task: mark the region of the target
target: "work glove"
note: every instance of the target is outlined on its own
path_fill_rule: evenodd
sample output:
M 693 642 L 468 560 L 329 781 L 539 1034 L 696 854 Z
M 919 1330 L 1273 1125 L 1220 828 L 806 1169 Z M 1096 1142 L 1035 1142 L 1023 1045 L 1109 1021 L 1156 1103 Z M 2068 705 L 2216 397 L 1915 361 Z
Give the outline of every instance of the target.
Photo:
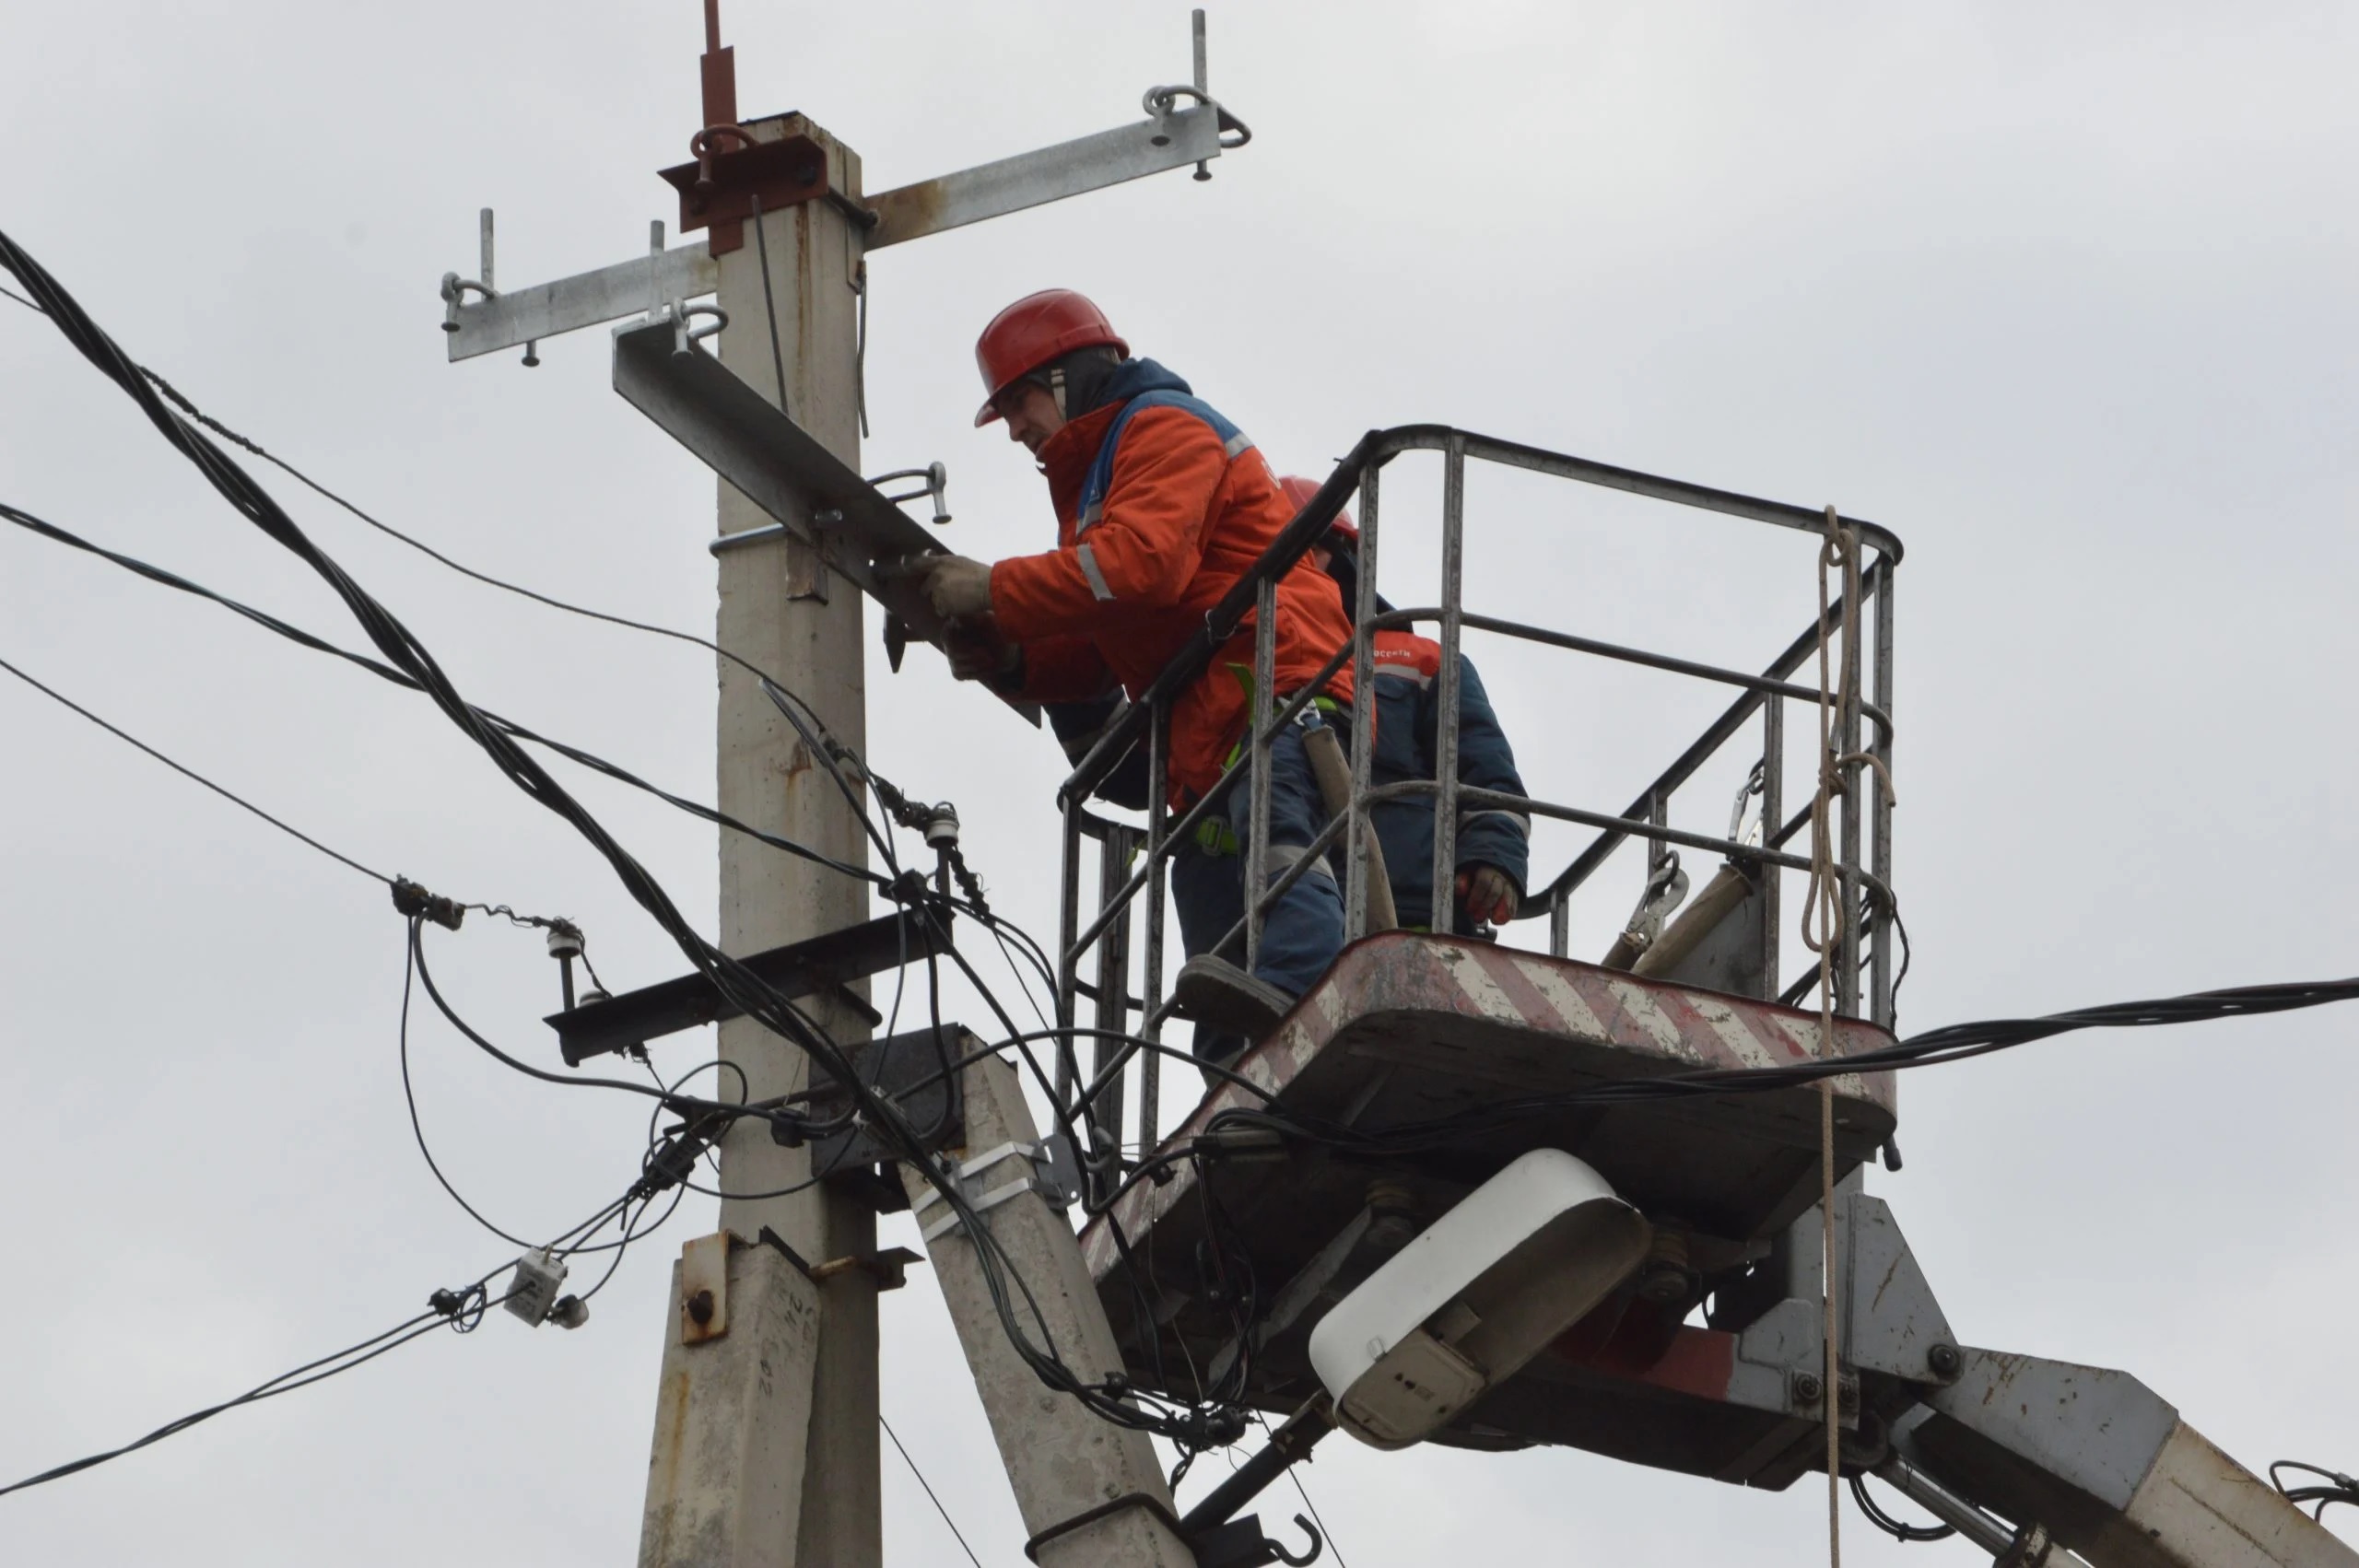
M 914 573 L 919 588 L 937 615 L 948 621 L 985 617 L 992 613 L 991 565 L 956 555 L 927 556 Z
M 1460 872 L 1454 881 L 1457 894 L 1471 919 L 1500 927 L 1515 918 L 1520 898 L 1515 882 L 1504 870 L 1488 864 L 1476 864 Z
M 1021 661 L 1021 646 L 1007 638 L 989 614 L 949 622 L 945 626 L 944 646 L 954 677 L 961 681 L 995 680 L 1013 673 Z

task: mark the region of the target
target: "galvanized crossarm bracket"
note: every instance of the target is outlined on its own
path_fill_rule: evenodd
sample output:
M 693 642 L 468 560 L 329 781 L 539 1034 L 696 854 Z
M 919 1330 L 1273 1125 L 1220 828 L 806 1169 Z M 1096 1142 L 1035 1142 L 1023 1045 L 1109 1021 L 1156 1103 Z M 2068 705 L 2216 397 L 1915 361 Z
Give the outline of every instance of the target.
M 1027 1193 L 1039 1192 L 1054 1208 L 1065 1208 L 1079 1196 L 1078 1172 L 1068 1143 L 1059 1135 L 1033 1142 L 1008 1141 L 950 1167 L 947 1172 L 974 1212 L 980 1214 Z M 929 1186 L 913 1194 L 911 1208 L 924 1241 L 929 1243 L 963 1224 L 962 1215 L 951 1211 L 940 1189 Z
M 878 249 L 1191 164 L 1199 180 L 1209 179 L 1208 162 L 1250 140 L 1250 129 L 1209 94 L 1203 10 L 1193 13 L 1193 84 L 1150 88 L 1144 96 L 1144 120 L 1115 129 L 897 188 L 871 198 L 827 189 L 823 172 L 816 193 L 865 215 L 865 248 Z M 453 362 L 592 327 L 716 292 L 719 265 L 705 241 L 665 251 L 663 223 L 652 224 L 651 251 L 643 257 L 507 293 L 491 290 L 487 213 L 484 275 L 479 281 L 445 277 L 447 357 Z M 684 221 L 703 223 L 718 213 L 727 224 L 741 221 L 741 208 L 716 187 L 710 213 L 692 214 L 694 163 L 665 173 L 681 186 Z M 792 158 L 792 148 L 722 143 L 707 162 Z M 769 205 L 774 210 L 795 194 L 772 191 Z

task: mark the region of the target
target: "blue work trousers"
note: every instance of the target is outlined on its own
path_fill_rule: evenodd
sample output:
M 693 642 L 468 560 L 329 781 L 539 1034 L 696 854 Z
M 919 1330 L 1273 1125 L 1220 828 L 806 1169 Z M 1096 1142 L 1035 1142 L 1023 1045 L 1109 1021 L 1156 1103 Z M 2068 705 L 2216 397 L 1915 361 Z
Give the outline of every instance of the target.
M 1238 771 L 1203 821 L 1216 831 L 1192 837 L 1174 853 L 1169 878 L 1185 952 L 1191 957 L 1204 954 L 1243 918 L 1244 850 L 1250 838 L 1250 767 Z M 1291 998 L 1298 997 L 1328 969 L 1344 943 L 1343 891 L 1324 860 L 1308 870 L 1264 915 L 1254 976 Z M 1343 715 L 1313 711 L 1275 738 L 1271 755 L 1270 848 L 1265 859 L 1266 880 L 1273 883 L 1296 863 L 1329 819 L 1304 748 L 1304 725 L 1322 721 L 1343 731 Z M 1199 1024 L 1193 1047 L 1198 1057 L 1224 1061 L 1241 1051 L 1248 1042 Z M 1241 934 L 1219 954 L 1243 966 L 1245 940 Z

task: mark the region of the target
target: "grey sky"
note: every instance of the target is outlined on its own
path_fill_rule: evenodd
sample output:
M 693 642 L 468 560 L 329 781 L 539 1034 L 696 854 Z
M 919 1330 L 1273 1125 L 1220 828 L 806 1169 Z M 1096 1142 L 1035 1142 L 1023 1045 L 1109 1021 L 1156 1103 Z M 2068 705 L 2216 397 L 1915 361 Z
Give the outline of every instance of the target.
M 1211 81 L 1258 134 L 1206 186 L 1173 175 L 880 254 L 873 263 L 869 467 L 948 462 L 956 548 L 996 557 L 1050 537 L 1039 480 L 996 432 L 971 432 L 973 334 L 999 304 L 1049 283 L 1081 287 L 1291 469 L 1319 474 L 1367 427 L 1431 419 L 1887 523 L 1909 544 L 1899 603 L 1898 885 L 1917 950 L 1903 1028 L 2224 985 L 2351 973 L 2359 842 L 2351 813 L 2359 305 L 2359 25 L 2347 6 L 1264 5 L 1215 9 Z M 710 627 L 711 478 L 609 390 L 603 333 L 546 345 L 544 367 L 444 363 L 436 279 L 473 262 L 476 207 L 499 209 L 503 281 L 536 282 L 635 252 L 695 123 L 695 6 L 18 6 L 0 55 L 0 219 L 136 355 L 233 426 L 468 562 L 626 614 Z M 393 1055 L 402 930 L 382 895 L 25 690 L 0 681 L 8 831 L 0 837 L 0 1090 L 12 1108 L 0 1358 L 0 1480 L 112 1444 L 380 1328 L 509 1256 L 436 1188 L 411 1144 Z M 2243 1461 L 2359 1462 L 2349 1410 L 2353 1020 L 2336 1012 L 2057 1043 L 1903 1082 L 1905 1174 L 1877 1176 L 1967 1341 L 2131 1368 Z M 712 1220 L 696 1202 L 626 1264 L 580 1334 L 496 1320 L 0 1505 L 0 1557 L 31 1562 L 628 1562 L 637 1536 L 668 1257 Z M 456 895 L 581 919 L 610 985 L 647 984 L 681 965 L 593 855 L 420 703 L 111 568 L 11 532 L 0 541 L 0 654 L 357 858 Z M 1130 120 L 1144 87 L 1186 76 L 1184 6 L 737 6 L 724 15 L 748 114 L 802 108 L 863 153 L 872 191 Z M 1567 1453 L 1381 1455 L 1336 1440 L 1306 1475 L 1353 1568 L 1442 1561 L 1823 1562 L 1821 1490 L 1763 1496 Z M 1473 493 L 1473 603 L 1696 656 L 1759 662 L 1808 620 L 1810 543 L 1548 488 L 1500 484 Z M 448 575 L 262 470 L 307 528 L 418 630 L 473 698 L 699 796 L 712 778 L 709 660 L 537 609 Z M 0 497 L 356 645 L 360 636 L 315 579 L 228 510 L 43 321 L 0 301 Z M 537 1234 L 582 1217 L 636 1173 L 641 1112 L 505 1075 L 434 1021 L 413 1029 L 422 1115 L 445 1169 L 500 1223 Z M 898 678 L 871 664 L 871 749 L 881 771 L 966 814 L 971 856 L 1010 913 L 1053 933 L 1055 750 L 919 654 Z M 1537 789 L 1617 808 L 1703 721 L 1691 693 L 1474 645 Z M 884 1408 L 988 1562 L 1019 1562 L 1022 1533 L 929 1275 L 887 1302 Z M 536 934 L 476 920 L 432 948 L 452 1000 L 498 1038 L 546 1060 L 555 981 Z M 591 780 L 581 791 L 701 919 L 713 901 L 711 836 L 687 818 Z M 888 1558 L 937 1563 L 956 1549 L 888 1450 Z M 1850 1562 L 1968 1562 L 1966 1547 L 1895 1548 L 1848 1519 Z M 1579 946 L 1600 950 L 1635 890 L 1626 877 L 1580 913 Z M 1404 462 L 1410 534 L 1438 484 Z M 1707 830 L 1726 825 L 1719 781 L 1685 808 Z

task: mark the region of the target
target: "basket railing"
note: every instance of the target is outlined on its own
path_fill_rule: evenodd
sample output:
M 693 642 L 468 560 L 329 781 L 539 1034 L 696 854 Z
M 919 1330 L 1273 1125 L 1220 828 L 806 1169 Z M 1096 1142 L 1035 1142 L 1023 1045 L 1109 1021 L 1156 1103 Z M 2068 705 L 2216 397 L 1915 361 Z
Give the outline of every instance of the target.
M 1412 425 L 1366 435 L 1156 680 L 1109 723 L 1059 791 L 1063 825 L 1057 1003 L 1059 1096 L 1076 1103 L 1098 1148 L 1092 1163 L 1109 1172 L 1122 1149 L 1152 1150 L 1159 1129 L 1162 1051 L 1139 1044 L 1160 1041 L 1172 1009 L 1164 989 L 1169 861 L 1243 777 L 1250 813 L 1243 840 L 1244 914 L 1214 949 L 1253 966 L 1268 909 L 1340 846 L 1347 939 L 1369 930 L 1369 809 L 1385 802 L 1426 794 L 1434 799 L 1432 930 L 1449 934 L 1461 814 L 1499 809 L 1597 830 L 1552 878 L 1534 875 L 1515 923 L 1545 921 L 1547 953 L 1567 957 L 1573 902 L 1626 845 L 1645 845 L 1650 888 L 1680 848 L 1719 855 L 1748 876 L 1760 903 L 1756 966 L 1764 1000 L 1795 1002 L 1827 979 L 1837 1012 L 1891 1025 L 1895 975 L 1889 775 L 1893 747 L 1893 579 L 1902 548 L 1890 531 L 1854 517 L 1839 520 L 1860 547 L 1858 612 L 1836 600 L 1757 673 L 1465 611 L 1463 601 L 1466 464 L 1482 462 L 1825 536 L 1827 513 L 1630 471 L 1451 428 Z M 1462 632 L 1471 630 L 1732 688 L 1731 704 L 1619 813 L 1472 787 L 1457 778 Z M 1839 657 L 1832 720 L 1838 777 L 1829 856 L 1842 910 L 1825 959 L 1780 989 L 1779 871 L 1812 872 L 1808 837 L 1816 770 L 1788 790 L 1786 704 L 1799 702 L 1814 736 L 1821 687 L 1794 679 L 1818 658 L 1824 636 Z M 1351 800 L 1280 877 L 1267 878 L 1271 747 L 1347 662 L 1363 708 L 1350 729 Z M 1274 685 L 1277 583 L 1354 503 L 1360 526 L 1354 635 L 1318 675 L 1282 694 Z M 1168 803 L 1167 740 L 1171 706 L 1250 613 L 1254 628 L 1254 670 L 1245 739 L 1218 786 L 1175 812 Z M 1376 783 L 1369 708 L 1376 633 L 1426 625 L 1440 646 L 1435 777 Z M 1396 456 L 1426 450 L 1442 454 L 1438 604 L 1398 610 L 1379 605 L 1384 471 Z M 1758 795 L 1760 835 L 1715 837 L 1671 826 L 1673 798 L 1751 729 L 1761 749 L 1736 804 Z M 1126 823 L 1090 808 L 1094 792 L 1135 749 L 1146 751 L 1144 824 Z M 1095 907 L 1084 917 L 1084 839 L 1097 845 Z M 1132 992 L 1133 936 L 1138 937 L 1137 995 Z M 1091 1044 L 1086 1075 L 1076 1040 Z

